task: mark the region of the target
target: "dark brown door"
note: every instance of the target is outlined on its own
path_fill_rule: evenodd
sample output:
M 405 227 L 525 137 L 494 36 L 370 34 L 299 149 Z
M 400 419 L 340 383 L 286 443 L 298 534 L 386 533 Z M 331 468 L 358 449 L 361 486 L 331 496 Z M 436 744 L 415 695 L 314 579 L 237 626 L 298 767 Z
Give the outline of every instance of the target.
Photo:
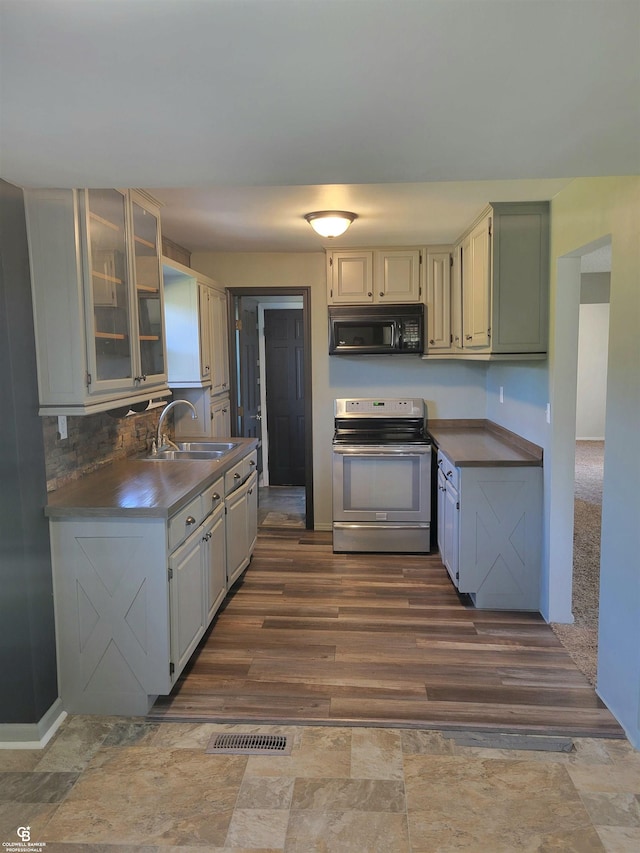
M 266 392 L 268 427 L 268 460 L 270 485 L 304 485 L 305 481 L 304 357 L 304 331 L 302 310 L 273 309 L 265 311 Z
M 258 471 L 262 471 L 261 424 L 259 384 L 258 304 L 256 299 L 245 297 L 239 298 L 238 313 L 240 321 L 240 328 L 238 332 L 238 342 L 240 355 L 239 396 L 238 402 L 242 413 L 240 417 L 240 434 L 244 437 L 257 438 L 259 442 L 258 449 Z

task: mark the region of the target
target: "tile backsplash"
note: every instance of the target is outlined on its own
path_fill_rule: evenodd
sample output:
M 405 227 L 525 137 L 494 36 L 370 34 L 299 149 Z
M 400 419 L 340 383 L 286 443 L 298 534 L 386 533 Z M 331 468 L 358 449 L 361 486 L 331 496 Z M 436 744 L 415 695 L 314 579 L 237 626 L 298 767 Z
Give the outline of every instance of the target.
M 57 417 L 42 417 L 47 483 L 47 492 L 54 491 L 63 485 L 115 460 L 145 452 L 150 448 L 152 440 L 155 436 L 162 407 L 138 414 L 116 418 L 105 413 L 81 416 L 69 416 L 67 420 L 68 438 L 59 439 Z

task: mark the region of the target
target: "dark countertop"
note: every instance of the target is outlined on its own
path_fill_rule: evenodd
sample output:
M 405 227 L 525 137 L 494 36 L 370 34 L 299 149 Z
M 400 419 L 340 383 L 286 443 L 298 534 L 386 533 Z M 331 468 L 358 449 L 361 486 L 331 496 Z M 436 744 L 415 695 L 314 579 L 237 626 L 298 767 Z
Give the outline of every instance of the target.
M 512 432 L 488 420 L 433 420 L 428 423 L 428 432 L 436 446 L 445 454 L 456 467 L 543 466 L 543 449 Z
M 169 518 L 209 485 L 219 478 L 258 445 L 256 439 L 233 437 L 239 446 L 217 460 L 191 460 L 185 461 L 165 460 L 149 461 L 134 457 L 109 464 L 49 494 L 44 514 L 52 518 L 69 517 L 152 517 Z M 204 437 L 204 441 L 218 440 Z M 225 442 L 231 439 L 218 439 Z

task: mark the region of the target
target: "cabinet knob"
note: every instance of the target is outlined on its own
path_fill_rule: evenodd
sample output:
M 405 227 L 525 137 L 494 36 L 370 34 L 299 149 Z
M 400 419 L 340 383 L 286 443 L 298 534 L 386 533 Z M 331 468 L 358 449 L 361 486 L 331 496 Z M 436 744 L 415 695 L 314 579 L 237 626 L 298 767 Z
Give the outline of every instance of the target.
M 467 340 L 472 340 L 472 336 L 470 335 L 466 335 L 465 338 Z
M 252 459 L 253 460 L 249 460 L 249 466 L 252 467 L 256 465 L 256 462 Z
M 253 490 L 251 487 L 248 491 L 248 493 L 250 496 L 253 492 Z
M 379 296 L 382 297 L 384 296 L 384 292 L 379 292 Z
M 214 492 L 212 496 L 212 502 L 219 501 L 220 499 L 220 495 L 216 492 Z
M 372 297 L 373 293 L 372 295 L 372 292 L 368 292 L 368 297 Z
M 435 345 L 435 341 L 434 339 L 430 339 L 429 341 L 430 345 Z
M 241 475 L 240 474 L 236 472 L 234 475 L 234 479 L 241 479 Z
M 222 411 L 222 413 L 226 414 L 228 410 L 227 408 L 223 408 Z
M 196 523 L 196 519 L 192 516 L 188 516 L 185 520 L 185 525 L 187 526 L 191 526 Z

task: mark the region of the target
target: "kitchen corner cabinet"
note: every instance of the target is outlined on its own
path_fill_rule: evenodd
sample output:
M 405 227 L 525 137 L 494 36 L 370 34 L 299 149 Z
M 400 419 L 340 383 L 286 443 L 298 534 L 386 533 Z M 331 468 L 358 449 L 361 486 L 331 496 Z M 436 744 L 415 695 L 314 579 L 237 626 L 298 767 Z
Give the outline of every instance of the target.
M 361 250 L 336 250 L 327 252 L 328 304 L 391 304 L 416 303 L 420 301 L 422 293 L 421 284 L 421 268 L 422 254 L 421 249 L 407 249 Z
M 438 545 L 444 565 L 459 592 L 469 594 L 476 607 L 493 609 L 539 610 L 540 602 L 542 508 L 542 468 L 534 466 L 469 466 L 457 467 L 439 450 L 437 463 L 438 501 Z
M 195 437 L 222 438 L 231 436 L 230 403 L 229 395 L 214 396 L 211 387 L 199 389 L 195 388 L 182 388 L 174 389 L 176 398 L 187 400 L 193 404 L 198 415 L 197 419 L 192 419 L 190 410 L 185 407 L 177 407 L 174 411 L 174 427 L 176 439 L 187 440 Z
M 167 258 L 163 258 L 163 266 L 165 301 L 165 319 L 167 334 L 168 382 L 173 389 L 197 388 L 211 388 L 213 395 L 229 393 L 229 368 L 226 293 L 216 282 L 190 268 L 181 265 Z
M 493 203 L 462 239 L 461 282 L 463 330 L 462 346 L 464 351 L 495 354 L 534 353 L 543 354 L 547 352 L 549 280 L 549 202 Z
M 35 326 L 40 409 L 41 415 L 83 415 L 147 400 L 154 395 L 168 394 L 160 249 L 161 242 L 159 208 L 143 191 L 104 189 L 63 190 L 29 189 L 24 190 Z

